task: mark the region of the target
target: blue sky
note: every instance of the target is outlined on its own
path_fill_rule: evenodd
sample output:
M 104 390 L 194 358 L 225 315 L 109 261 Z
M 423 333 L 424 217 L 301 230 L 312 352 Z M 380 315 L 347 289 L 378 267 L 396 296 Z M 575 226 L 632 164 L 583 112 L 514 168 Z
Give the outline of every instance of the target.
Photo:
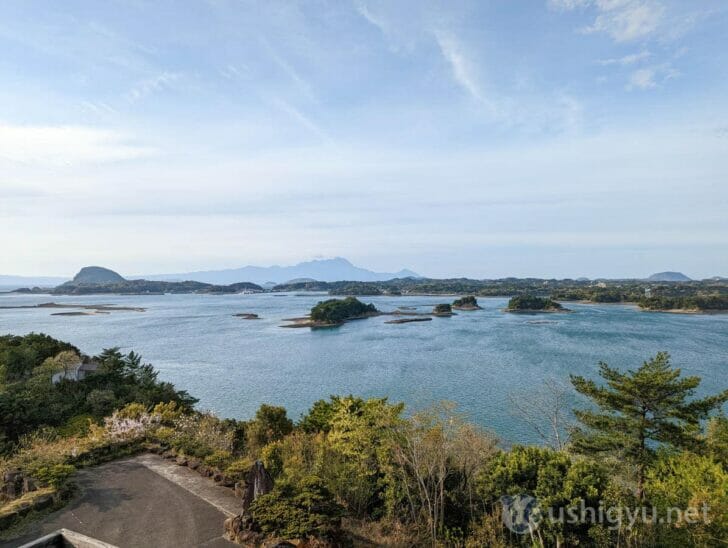
M 728 4 L 722 1 L 616 0 L 571 0 L 463 2 L 346 1 L 52 1 L 4 0 L 0 5 L 0 233 L 3 237 L 2 274 L 71 274 L 84 264 L 102 264 L 126 273 L 179 271 L 278 263 L 341 255 L 368 268 L 391 271 L 406 267 L 430 276 L 641 276 L 672 268 L 695 277 L 728 274 Z

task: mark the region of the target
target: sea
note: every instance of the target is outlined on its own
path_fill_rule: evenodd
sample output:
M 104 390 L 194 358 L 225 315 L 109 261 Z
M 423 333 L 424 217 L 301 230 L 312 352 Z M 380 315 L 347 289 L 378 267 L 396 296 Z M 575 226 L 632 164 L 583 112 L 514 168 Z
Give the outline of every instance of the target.
M 563 303 L 573 312 L 561 314 L 514 314 L 503 312 L 507 298 L 479 298 L 483 310 L 467 311 L 425 322 L 387 325 L 390 315 L 349 322 L 335 329 L 283 328 L 286 318 L 305 316 L 313 305 L 329 296 L 315 293 L 269 293 L 261 294 L 207 295 L 202 294 L 69 296 L 2 294 L 0 307 L 51 303 L 143 307 L 145 312 L 124 311 L 82 316 L 58 316 L 51 313 L 65 311 L 43 308 L 0 309 L 0 334 L 44 333 L 72 343 L 89 356 L 111 347 L 137 352 L 159 372 L 159 377 L 199 398 L 198 407 L 225 417 L 248 419 L 262 403 L 285 406 L 291 418 L 297 419 L 318 399 L 351 394 L 366 397 L 386 397 L 393 402 L 405 402 L 408 414 L 445 400 L 454 402 L 467 419 L 496 434 L 504 445 L 542 442 L 523 415 L 531 404 L 537 416 L 548 384 L 566 390 L 571 405 L 584 405 L 575 394 L 568 392 L 570 374 L 598 379 L 599 361 L 623 369 L 634 369 L 660 351 L 667 351 L 684 374 L 703 378 L 695 396 L 714 394 L 728 387 L 728 314 L 703 315 L 644 312 L 632 305 Z M 428 312 L 438 303 L 451 302 L 454 296 L 379 296 L 361 298 L 385 312 L 407 307 L 407 311 Z M 234 314 L 257 313 L 259 320 L 244 320 Z

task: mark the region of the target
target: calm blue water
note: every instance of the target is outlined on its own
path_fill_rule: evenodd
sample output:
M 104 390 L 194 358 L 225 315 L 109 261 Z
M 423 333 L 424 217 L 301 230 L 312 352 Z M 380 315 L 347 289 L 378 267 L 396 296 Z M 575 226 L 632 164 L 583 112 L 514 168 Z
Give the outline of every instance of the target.
M 56 302 L 137 306 L 148 308 L 146 312 L 114 312 L 108 315 L 68 317 L 54 316 L 46 309 L 0 310 L 0 334 L 42 332 L 73 343 L 89 355 L 111 346 L 139 352 L 160 371 L 160 377 L 200 398 L 200 406 L 226 417 L 249 418 L 262 402 L 284 405 L 295 419 L 316 400 L 334 394 L 386 396 L 415 408 L 443 399 L 457 402 L 470 419 L 492 429 L 506 442 L 537 442 L 530 430 L 509 411 L 508 394 L 526 392 L 547 377 L 567 381 L 570 372 L 595 377 L 599 360 L 624 368 L 635 367 L 659 350 L 667 350 L 685 373 L 704 378 L 698 394 L 715 393 L 728 387 L 728 315 L 678 315 L 640 312 L 631 306 L 567 304 L 575 313 L 532 316 L 504 314 L 505 298 L 479 299 L 484 310 L 426 322 L 397 325 L 385 325 L 386 316 L 353 322 L 334 330 L 280 329 L 281 319 L 304 315 L 324 295 L 196 295 L 52 297 L 48 296 L 0 296 L 0 306 Z M 376 297 L 363 299 L 386 311 L 401 306 L 419 306 L 428 311 L 434 303 L 453 301 L 448 297 Z M 248 321 L 233 317 L 236 312 L 257 312 L 263 320 Z

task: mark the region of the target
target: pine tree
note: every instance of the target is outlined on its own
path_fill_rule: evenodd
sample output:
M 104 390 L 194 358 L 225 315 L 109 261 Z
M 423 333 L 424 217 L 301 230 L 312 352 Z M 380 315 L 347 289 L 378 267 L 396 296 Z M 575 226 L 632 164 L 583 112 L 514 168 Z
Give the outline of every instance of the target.
M 700 377 L 681 377 L 681 369 L 671 367 L 669 354 L 661 352 L 634 371 L 630 370 L 624 373 L 601 362 L 599 374 L 606 382 L 606 386 L 601 386 L 580 376 L 571 375 L 571 381 L 577 391 L 591 399 L 598 408 L 593 410 L 575 410 L 575 416 L 581 424 L 572 430 L 573 447 L 578 452 L 586 454 L 611 454 L 636 468 L 637 496 L 643 499 L 645 472 L 652 462 L 657 448 L 662 445 L 674 447 L 695 449 L 702 441 L 700 434 L 700 421 L 728 400 L 728 389 L 715 396 L 688 401 L 701 381 Z

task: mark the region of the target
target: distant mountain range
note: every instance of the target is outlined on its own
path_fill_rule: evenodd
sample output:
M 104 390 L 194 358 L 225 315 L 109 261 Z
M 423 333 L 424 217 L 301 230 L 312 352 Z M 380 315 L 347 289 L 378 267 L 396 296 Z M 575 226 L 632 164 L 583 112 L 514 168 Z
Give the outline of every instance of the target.
M 297 279 L 309 279 L 328 282 L 345 280 L 350 281 L 384 281 L 395 278 L 422 277 L 413 271 L 405 269 L 392 273 L 376 272 L 355 266 L 345 258 L 338 257 L 331 259 L 323 259 L 304 262 L 291 266 L 272 266 L 268 267 L 250 266 L 234 269 L 216 270 L 169 274 L 161 274 L 133 276 L 128 278 L 142 278 L 148 280 L 173 281 L 190 280 L 215 284 L 228 284 L 244 281 L 265 285 L 269 282 L 275 284 L 282 283 Z
M 338 257 L 331 259 L 320 259 L 298 263 L 292 266 L 246 266 L 241 268 L 164 274 L 126 276 L 126 280 L 140 280 L 177 282 L 190 281 L 219 285 L 228 285 L 243 282 L 249 282 L 269 288 L 277 284 L 308 281 L 333 282 L 342 281 L 367 282 L 384 281 L 396 278 L 423 278 L 419 274 L 407 269 L 392 273 L 377 272 L 355 266 L 345 258 Z M 53 276 L 22 276 L 0 275 L 0 288 L 40 287 L 45 288 L 55 287 L 69 281 L 69 278 Z M 83 267 L 73 280 L 77 284 L 109 283 L 122 282 L 124 278 L 112 270 L 96 266 Z M 652 282 L 685 282 L 692 279 L 680 272 L 666 271 L 653 274 L 644 280 Z M 726 279 L 717 276 L 709 279 L 717 281 Z
M 12 288 L 23 287 L 31 287 L 35 286 L 42 287 L 54 287 L 69 280 L 69 277 L 37 276 L 26 276 L 0 275 L 0 287 Z

